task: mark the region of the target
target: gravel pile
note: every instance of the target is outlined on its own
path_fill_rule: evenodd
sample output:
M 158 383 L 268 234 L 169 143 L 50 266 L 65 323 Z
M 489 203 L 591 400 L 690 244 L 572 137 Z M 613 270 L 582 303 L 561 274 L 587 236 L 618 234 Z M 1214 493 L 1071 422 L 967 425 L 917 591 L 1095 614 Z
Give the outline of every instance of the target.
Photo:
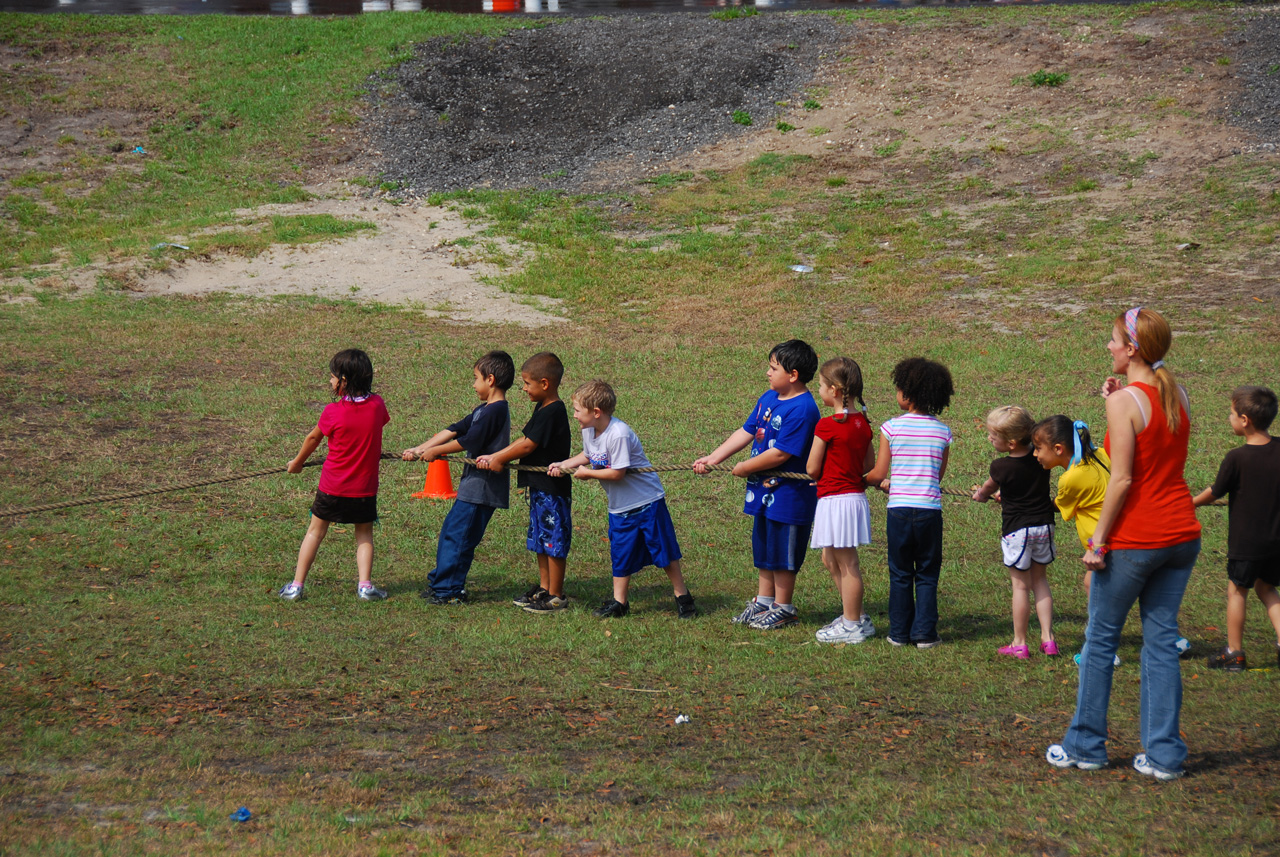
M 1280 143 L 1280 10 L 1272 10 L 1253 17 L 1242 31 L 1228 38 L 1235 48 L 1231 52 L 1238 77 L 1242 80 L 1242 90 L 1230 109 L 1229 122 L 1258 136 L 1260 149 L 1274 151 Z
M 795 98 L 823 58 L 834 53 L 850 31 L 824 16 L 758 15 L 726 21 L 688 14 L 572 21 L 458 44 L 439 39 L 419 46 L 416 58 L 398 68 L 394 87 L 375 77 L 370 84 L 372 138 L 385 178 L 402 182 L 411 194 L 479 187 L 578 188 L 626 183 L 672 157 L 747 130 L 733 120 L 733 111 L 745 111 L 756 125 L 773 123 L 781 109 L 776 102 Z

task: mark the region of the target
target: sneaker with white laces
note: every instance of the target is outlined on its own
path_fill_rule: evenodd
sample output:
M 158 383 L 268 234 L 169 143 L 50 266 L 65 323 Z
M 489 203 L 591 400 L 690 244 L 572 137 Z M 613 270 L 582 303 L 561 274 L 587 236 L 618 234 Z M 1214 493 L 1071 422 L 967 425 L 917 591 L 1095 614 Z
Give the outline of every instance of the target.
M 358 598 L 362 601 L 379 601 L 387 599 L 387 592 L 370 583 L 368 586 L 358 586 Z
M 1180 778 L 1184 775 L 1185 771 L 1173 772 L 1165 771 L 1158 769 L 1151 765 L 1145 752 L 1135 755 L 1133 762 L 1134 769 L 1140 773 L 1154 778 L 1159 781 L 1171 781 Z
M 862 629 L 862 621 L 848 625 L 842 619 L 838 622 L 818 630 L 815 635 L 818 642 L 832 644 L 845 644 L 852 645 L 864 642 L 867 638 Z
M 744 610 L 731 620 L 734 624 L 745 624 L 749 625 L 755 619 L 768 611 L 770 607 L 759 602 L 754 597 L 748 601 Z
M 775 604 L 749 622 L 748 627 L 756 630 L 769 631 L 778 630 L 798 622 L 798 614 L 793 610 L 789 611 L 781 608 Z
M 522 594 L 514 598 L 512 602 L 514 606 L 525 608 L 542 597 L 548 592 L 539 584 L 535 584 Z
M 871 619 L 868 614 L 862 613 L 858 623 L 865 638 L 869 638 L 876 635 L 876 629 Z
M 1060 744 L 1053 744 L 1048 747 L 1045 758 L 1048 763 L 1059 768 L 1069 768 L 1073 767 L 1087 771 L 1098 770 L 1106 767 L 1105 763 L 1089 762 L 1076 759 L 1070 756 Z
M 295 582 L 290 582 L 281 587 L 277 594 L 280 599 L 288 601 L 297 601 L 303 599 L 303 587 Z
M 824 631 L 828 631 L 840 627 L 843 622 L 843 614 L 838 614 L 835 618 L 821 628 L 817 633 L 821 633 Z

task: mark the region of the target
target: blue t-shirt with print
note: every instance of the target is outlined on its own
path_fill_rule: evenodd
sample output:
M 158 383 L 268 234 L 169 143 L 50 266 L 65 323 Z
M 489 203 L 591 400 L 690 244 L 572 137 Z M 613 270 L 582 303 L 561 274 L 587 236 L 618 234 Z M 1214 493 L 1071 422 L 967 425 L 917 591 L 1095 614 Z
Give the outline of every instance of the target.
M 821 416 L 813 395 L 806 390 L 799 395 L 782 401 L 774 390 L 769 390 L 759 400 L 742 429 L 753 435 L 752 458 L 769 449 L 777 449 L 792 456 L 776 469 L 805 474 L 816 425 Z M 767 480 L 753 474 L 747 481 L 744 509 L 745 514 L 754 516 L 763 513 L 767 519 L 778 523 L 807 525 L 813 522 L 817 499 L 816 487 L 807 480 L 780 478 L 775 486 L 770 487 Z

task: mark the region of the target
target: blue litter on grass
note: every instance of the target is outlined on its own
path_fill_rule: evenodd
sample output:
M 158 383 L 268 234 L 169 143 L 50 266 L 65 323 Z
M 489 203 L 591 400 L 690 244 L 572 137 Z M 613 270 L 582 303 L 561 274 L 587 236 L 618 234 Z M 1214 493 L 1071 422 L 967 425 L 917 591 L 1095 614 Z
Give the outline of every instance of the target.
M 148 153 L 140 146 L 135 146 L 133 152 L 137 154 L 145 155 Z
M 245 822 L 251 819 L 252 814 L 247 807 L 242 806 L 234 812 L 229 815 L 230 819 L 237 822 Z

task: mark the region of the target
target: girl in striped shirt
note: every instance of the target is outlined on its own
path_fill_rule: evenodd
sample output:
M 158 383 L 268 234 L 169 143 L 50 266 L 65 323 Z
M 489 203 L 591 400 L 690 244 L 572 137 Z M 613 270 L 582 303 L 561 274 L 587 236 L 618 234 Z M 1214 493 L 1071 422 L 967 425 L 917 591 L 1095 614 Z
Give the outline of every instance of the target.
M 888 488 L 886 537 L 890 575 L 889 610 L 889 642 L 896 646 L 913 645 L 924 650 L 941 642 L 937 629 L 937 587 L 941 564 L 942 526 L 940 481 L 946 470 L 952 431 L 936 417 L 949 405 L 954 389 L 949 369 L 936 362 L 917 357 L 900 361 L 892 372 L 899 406 L 906 413 L 883 424 L 875 468 L 864 476 L 867 484 Z

